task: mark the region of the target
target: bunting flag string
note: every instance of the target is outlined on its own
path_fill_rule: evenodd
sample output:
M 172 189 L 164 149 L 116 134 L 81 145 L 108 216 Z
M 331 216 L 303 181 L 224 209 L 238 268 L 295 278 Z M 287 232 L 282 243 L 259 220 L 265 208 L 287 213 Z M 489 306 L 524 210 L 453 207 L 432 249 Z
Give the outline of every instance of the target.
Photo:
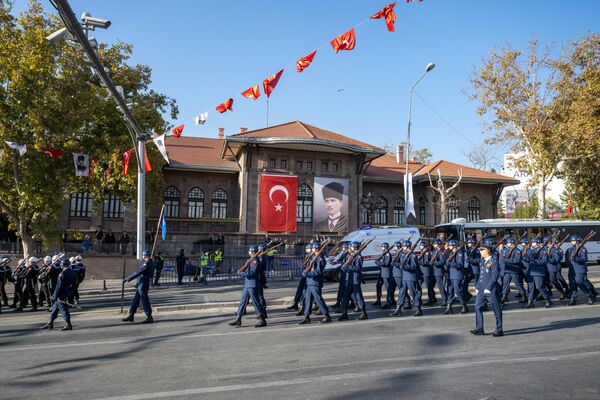
M 241 93 L 241 95 L 247 98 L 255 100 L 259 98 L 260 97 L 260 93 L 258 84 L 249 88 Z
M 263 88 L 265 95 L 269 98 L 271 94 L 274 90 L 278 82 L 282 75 L 284 70 L 283 69 L 278 72 L 270 76 L 264 80 L 263 81 Z
M 336 54 L 341 50 L 352 50 L 355 48 L 356 42 L 355 32 L 354 27 L 348 31 L 342 34 L 331 41 L 331 44 Z
M 317 52 L 317 50 L 316 50 L 311 53 L 297 60 L 296 64 L 297 72 L 301 72 L 309 66 L 312 62 Z
M 220 113 L 224 113 L 229 110 L 233 112 L 232 105 L 233 107 L 233 100 L 234 99 L 230 98 L 228 100 L 223 103 L 222 103 L 216 107 L 216 111 L 217 111 Z
M 393 10 L 397 2 L 393 2 L 395 3 L 390 4 L 377 13 L 370 17 L 372 19 L 378 19 L 385 18 L 387 28 L 389 32 L 394 32 L 394 24 L 396 17 L 394 10 Z

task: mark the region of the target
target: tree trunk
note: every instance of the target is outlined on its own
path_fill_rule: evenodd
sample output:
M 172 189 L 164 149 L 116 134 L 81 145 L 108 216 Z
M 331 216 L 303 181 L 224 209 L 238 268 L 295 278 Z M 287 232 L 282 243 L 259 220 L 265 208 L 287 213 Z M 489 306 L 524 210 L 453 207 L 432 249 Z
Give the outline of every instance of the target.
M 546 218 L 546 196 L 545 192 L 547 185 L 546 181 L 545 183 L 546 178 L 545 174 L 542 174 L 539 185 L 538 186 L 538 215 L 537 215 L 539 219 L 543 219 Z
M 446 211 L 447 205 L 445 196 L 442 194 L 441 193 L 439 201 L 440 207 L 440 224 L 442 224 L 446 223 Z
M 21 220 L 19 224 L 19 235 L 21 238 L 23 247 L 23 251 L 24 259 L 26 259 L 34 254 L 35 246 L 35 241 L 32 236 L 27 229 L 27 224 L 25 221 Z

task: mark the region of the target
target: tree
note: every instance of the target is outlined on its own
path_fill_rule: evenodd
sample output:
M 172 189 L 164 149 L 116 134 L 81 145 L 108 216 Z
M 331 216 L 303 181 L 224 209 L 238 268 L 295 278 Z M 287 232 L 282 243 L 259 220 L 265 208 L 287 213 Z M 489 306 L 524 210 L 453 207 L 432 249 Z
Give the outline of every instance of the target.
M 437 169 L 437 178 L 436 185 L 433 184 L 430 174 L 428 172 L 429 183 L 430 181 L 430 187 L 435 193 L 438 200 L 440 211 L 440 224 L 446 223 L 446 216 L 447 206 L 448 200 L 458 188 L 463 177 L 462 170 L 458 170 L 458 178 L 456 182 L 451 186 L 446 188 L 444 181 L 442 179 L 441 173 L 439 169 Z
M 488 144 L 484 143 L 479 145 L 474 145 L 468 149 L 463 150 L 463 155 L 467 158 L 474 168 L 487 171 L 491 169 L 492 164 L 492 160 L 495 158 Z
M 530 198 L 529 202 L 522 202 L 517 204 L 513 212 L 512 217 L 514 219 L 525 219 L 536 218 L 538 215 L 539 201 L 537 195 L 533 194 Z
M 12 15 L 12 2 L 0 2 L 0 144 L 6 140 L 26 145 L 28 151 L 22 156 L 16 151 L 5 147 L 0 158 L 0 212 L 8 218 L 11 229 L 15 229 L 22 240 L 25 258 L 31 254 L 34 240 L 44 240 L 47 244 L 56 234 L 55 223 L 59 213 L 61 201 L 72 193 L 81 192 L 92 193 L 99 205 L 107 191 L 126 201 L 132 199 L 136 186 L 134 173 L 122 176 L 121 152 L 133 146 L 123 121 L 113 102 L 85 64 L 80 50 L 65 43 L 52 43 L 45 39 L 47 35 L 61 27 L 57 17 L 46 14 L 38 1 L 31 0 L 27 9 L 17 16 Z M 132 47 L 124 42 L 111 46 L 101 45 L 97 52 L 116 82 L 124 88 L 128 99 L 133 105 L 133 112 L 143 129 L 164 131 L 168 126 L 162 116 L 169 108 L 173 118 L 178 111 L 173 100 L 150 89 L 151 71 L 149 67 L 140 65 L 129 66 L 127 62 L 132 53 Z M 90 154 L 96 160 L 91 178 L 75 177 L 72 152 Z M 161 184 L 160 155 L 150 145 L 147 152 L 155 171 L 148 175 L 149 202 Z M 54 161 L 41 151 L 42 147 L 57 148 L 66 154 L 61 158 Z
M 410 147 L 410 157 L 415 159 L 415 161 L 423 164 L 427 164 L 431 163 L 432 158 L 432 154 L 428 148 L 419 149 L 415 150 L 412 144 Z M 396 156 L 396 146 L 387 143 L 382 147 L 388 154 Z M 407 142 L 405 140 L 399 144 L 406 149 Z
M 557 61 L 551 58 L 551 49 L 547 49 L 540 53 L 537 41 L 531 40 L 526 54 L 508 47 L 494 50 L 479 69 L 474 69 L 471 79 L 473 90 L 470 97 L 479 102 L 478 115 L 490 119 L 486 126 L 491 133 L 485 142 L 492 144 L 500 143 L 510 145 L 512 151 L 518 155 L 513 160 L 516 166 L 529 172 L 532 185 L 538 185 L 539 199 L 538 217 L 543 218 L 545 214 L 545 190 L 550 181 L 557 173 L 559 163 L 562 159 L 562 142 L 556 133 L 556 123 L 553 117 L 556 112 L 556 104 L 552 99 L 558 94 L 556 85 L 558 78 Z

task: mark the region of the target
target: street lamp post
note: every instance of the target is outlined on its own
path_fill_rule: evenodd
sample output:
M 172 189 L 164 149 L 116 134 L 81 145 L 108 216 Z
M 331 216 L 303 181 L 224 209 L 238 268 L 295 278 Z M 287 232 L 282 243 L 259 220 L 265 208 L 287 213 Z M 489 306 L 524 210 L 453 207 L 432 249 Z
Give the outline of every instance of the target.
M 429 63 L 423 73 L 415 83 L 411 87 L 409 93 L 409 109 L 408 120 L 407 139 L 405 163 L 405 181 L 406 183 L 404 188 L 405 196 L 405 213 L 407 224 L 408 222 L 409 213 L 408 209 L 409 205 L 408 196 L 408 179 L 409 169 L 410 147 L 410 143 L 412 110 L 412 100 L 413 90 L 417 85 L 424 77 L 427 73 L 434 69 L 435 65 L 434 63 Z

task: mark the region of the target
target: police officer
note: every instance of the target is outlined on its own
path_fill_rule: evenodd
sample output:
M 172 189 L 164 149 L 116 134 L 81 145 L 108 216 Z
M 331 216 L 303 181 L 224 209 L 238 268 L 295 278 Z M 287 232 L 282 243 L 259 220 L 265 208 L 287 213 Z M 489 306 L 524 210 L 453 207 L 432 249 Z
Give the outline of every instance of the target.
M 419 246 L 421 253 L 418 259 L 420 271 L 420 285 L 422 289 L 426 288 L 427 292 L 428 300 L 424 305 L 433 306 L 437 301 L 434 288 L 435 281 L 433 277 L 433 267 L 431 263 L 431 258 L 432 254 L 430 249 L 428 240 L 422 240 Z
M 467 301 L 472 297 L 470 293 L 468 288 L 471 281 L 476 285 L 479 279 L 480 264 L 481 260 L 481 256 L 479 250 L 476 246 L 477 243 L 474 237 L 469 237 L 467 240 L 466 260 L 467 268 L 465 275 L 465 279 L 463 283 L 464 293 L 465 298 Z
M 331 319 L 328 308 L 322 296 L 323 274 L 326 264 L 326 259 L 322 254 L 318 254 L 321 247 L 320 242 L 314 242 L 311 246 L 312 254 L 307 269 L 311 268 L 310 271 L 303 270 L 303 274 L 307 279 L 307 287 L 304 302 L 304 319 L 298 323 L 301 324 L 311 324 L 310 315 L 314 301 L 324 317 L 321 323 L 327 323 L 331 322 Z
M 534 308 L 534 301 L 536 297 L 536 289 L 542 295 L 545 301 L 544 306 L 548 308 L 552 306 L 549 294 L 544 284 L 544 278 L 546 273 L 547 257 L 546 252 L 540 247 L 541 240 L 538 236 L 531 239 L 531 247 L 527 254 L 527 258 L 529 265 L 528 296 L 528 302 L 525 308 Z
M 350 245 L 349 249 L 351 254 L 348 260 L 342 265 L 342 270 L 346 271 L 346 282 L 345 289 L 342 301 L 342 313 L 338 319 L 338 321 L 348 320 L 348 316 L 347 312 L 351 294 L 353 291 L 356 297 L 357 306 L 362 310 L 362 314 L 357 318 L 360 320 L 368 319 L 366 308 L 361 288 L 362 280 L 362 274 L 363 258 L 359 251 L 360 243 L 354 240 Z
M 304 310 L 299 310 L 298 304 L 303 300 L 303 294 L 305 290 L 306 286 L 306 277 L 301 273 L 297 287 L 293 302 L 294 303 L 286 308 L 289 310 L 295 310 L 299 311 L 296 315 L 302 315 Z M 303 261 L 300 266 L 300 267 L 303 272 L 306 268 L 312 252 L 311 243 L 305 245 L 305 252 Z
M 489 301 L 494 312 L 496 321 L 496 329 L 492 336 L 496 337 L 503 336 L 502 311 L 499 300 L 500 296 L 499 286 L 498 282 L 499 278 L 499 264 L 494 258 L 492 252 L 493 247 L 485 243 L 480 248 L 482 259 L 479 277 L 476 287 L 476 297 L 475 308 L 476 322 L 475 329 L 470 331 L 473 335 L 484 335 L 484 320 L 483 313 L 484 307 Z
M 176 265 L 178 280 L 178 285 L 182 285 L 183 284 L 182 280 L 185 273 L 185 270 L 187 259 L 184 254 L 184 249 L 181 249 L 179 254 L 176 258 L 175 263 L 176 261 Z
M 447 302 L 448 294 L 444 282 L 445 273 L 446 255 L 444 251 L 443 245 L 443 241 L 439 239 L 434 239 L 433 244 L 433 250 L 431 258 L 431 263 L 433 267 L 433 275 L 436 286 L 440 294 L 442 301 L 442 307 L 447 307 L 448 303 Z
M 31 300 L 32 311 L 37 311 L 37 299 L 35 287 L 36 287 L 39 268 L 37 265 L 39 258 L 31 256 L 27 261 L 28 266 L 27 268 L 27 272 L 25 276 L 25 291 L 24 291 L 20 306 L 21 309 L 27 305 L 27 300 Z
M 134 279 L 138 278 L 136 285 L 136 291 L 132 301 L 128 315 L 121 320 L 124 322 L 134 322 L 134 316 L 141 302 L 144 311 L 147 317 L 142 323 L 153 323 L 152 310 L 148 294 L 154 271 L 154 262 L 151 258 L 151 254 L 149 250 L 144 250 L 142 254 L 143 263 L 138 270 L 124 279 L 123 282 L 129 282 Z
M 526 296 L 524 286 L 523 288 L 521 280 L 522 266 L 521 261 L 522 255 L 521 251 L 516 245 L 514 238 L 510 237 L 506 239 L 506 246 L 502 249 L 501 256 L 505 266 L 504 275 L 502 279 L 502 303 L 508 303 L 508 295 L 510 288 L 510 284 L 512 281 L 521 297 L 518 303 L 525 303 Z
M 8 298 L 5 287 L 6 283 L 9 279 L 12 273 L 9 263 L 11 259 L 9 258 L 3 258 L 0 261 L 0 293 L 1 297 L 0 300 L 6 308 L 8 305 Z
M 72 295 L 74 286 L 77 279 L 76 272 L 72 270 L 69 260 L 63 260 L 61 264 L 62 266 L 62 270 L 57 279 L 57 283 L 53 295 L 54 300 L 51 308 L 49 322 L 40 329 L 53 329 L 53 321 L 57 318 L 59 311 L 66 324 L 60 331 L 72 330 L 72 326 L 70 318 L 69 305 L 68 307 L 67 299 Z
M 411 251 L 412 245 L 409 239 L 402 242 L 402 247 L 401 254 L 399 258 L 399 264 L 402 269 L 402 287 L 401 292 L 408 293 L 410 290 L 413 305 L 417 308 L 414 316 L 419 316 L 423 315 L 421 307 L 421 288 L 419 284 L 420 270 L 416 255 Z M 400 298 L 396 309 L 395 314 L 400 316 L 402 307 L 407 296 L 406 296 Z
M 446 309 L 443 314 L 453 314 L 452 305 L 455 299 L 458 299 L 462 307 L 460 313 L 464 314 L 468 312 L 468 310 L 462 286 L 464 279 L 465 268 L 464 267 L 465 263 L 464 254 L 457 240 L 452 239 L 448 241 L 448 245 L 450 254 L 446 260 L 446 266 L 449 272 L 448 295 L 448 304 Z
M 155 274 L 154 279 L 153 286 L 160 286 L 159 282 L 163 267 L 164 267 L 164 259 L 162 256 L 162 252 L 159 251 L 155 257 L 154 259 L 155 265 Z
M 587 270 L 588 252 L 585 246 L 581 246 L 582 239 L 580 235 L 574 234 L 570 236 L 571 247 L 567 249 L 565 256 L 569 266 L 569 281 L 571 288 L 571 299 L 568 304 L 570 306 L 577 304 L 577 299 L 578 289 L 582 291 L 588 298 L 588 304 L 593 304 L 595 299 L 594 298 L 593 293 L 585 282 L 587 279 Z
M 388 242 L 382 242 L 381 247 L 382 254 L 376 261 L 376 265 L 380 266 L 380 277 L 383 287 L 386 291 L 386 303 L 380 308 L 385 309 L 389 309 L 395 305 L 394 292 L 396 290 L 390 290 L 391 285 L 396 285 L 391 273 L 392 265 L 391 266 L 392 257 L 390 251 Z M 376 304 L 381 305 L 380 301 L 382 288 L 380 288 L 378 292 L 378 296 Z
M 241 320 L 249 300 L 251 299 L 257 317 L 260 321 L 255 326 L 256 328 L 263 327 L 267 325 L 265 317 L 263 319 L 264 312 L 258 296 L 258 287 L 260 283 L 259 273 L 260 266 L 257 257 L 258 247 L 254 245 L 249 248 L 249 254 L 250 258 L 249 263 L 246 269 L 242 271 L 239 271 L 239 274 L 244 277 L 244 285 L 239 306 L 236 315 L 236 319 L 228 324 L 231 326 L 240 327 L 242 326 Z
M 564 257 L 564 253 L 562 249 L 558 246 L 559 240 L 553 237 L 548 245 L 549 247 L 547 251 L 547 267 L 548 277 L 550 284 L 554 286 L 560 293 L 560 300 L 564 300 L 567 298 L 569 289 L 566 285 L 564 287 L 559 278 L 560 269 L 560 265 Z

